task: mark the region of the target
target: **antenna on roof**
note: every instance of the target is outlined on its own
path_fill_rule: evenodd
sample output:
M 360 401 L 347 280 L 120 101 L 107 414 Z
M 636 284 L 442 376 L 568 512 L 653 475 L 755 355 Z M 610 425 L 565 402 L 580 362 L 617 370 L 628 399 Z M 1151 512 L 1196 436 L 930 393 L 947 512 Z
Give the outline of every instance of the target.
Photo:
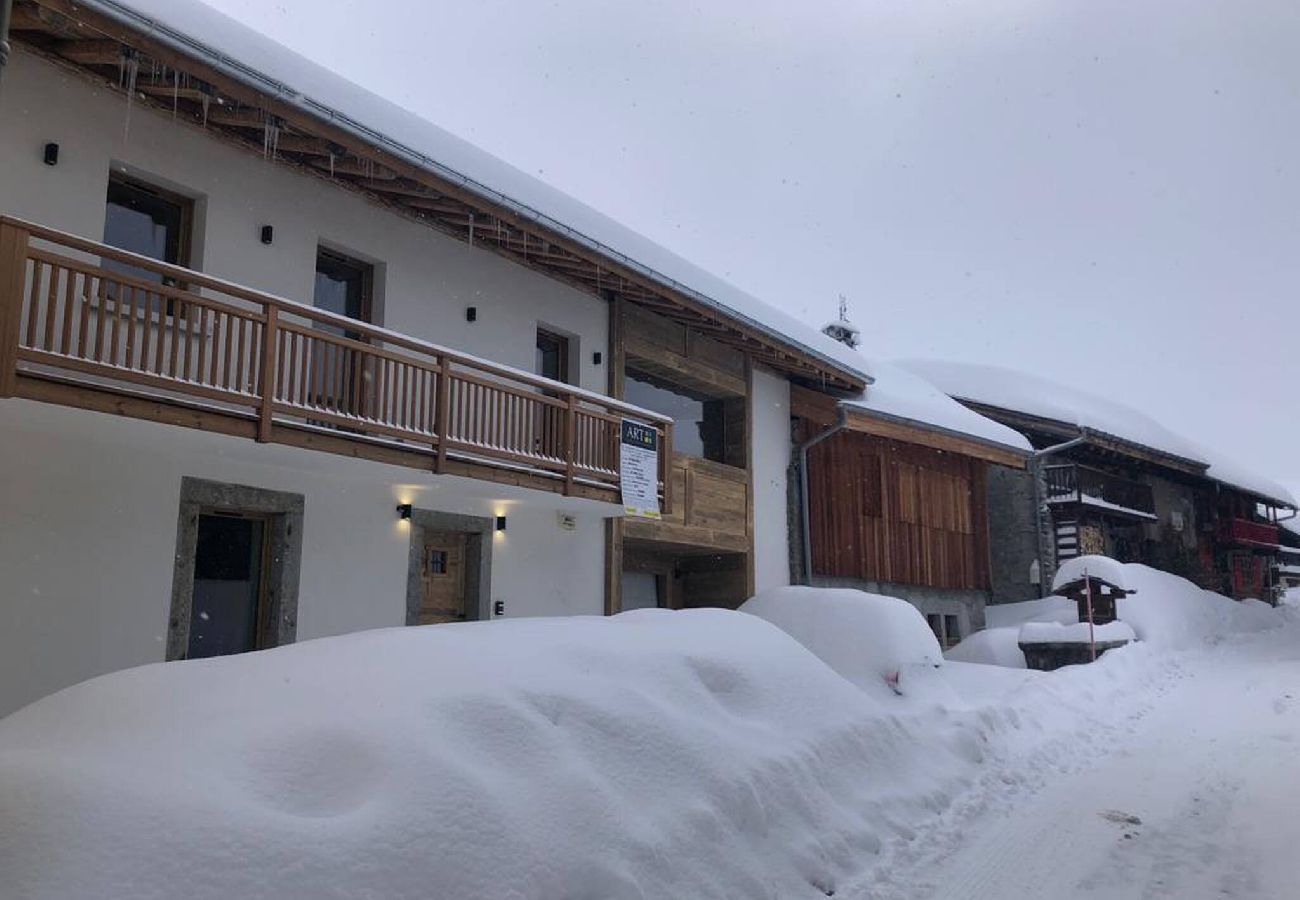
M 842 343 L 851 348 L 856 348 L 860 342 L 860 330 L 849 321 L 847 311 L 847 300 L 844 294 L 839 294 L 838 320 L 830 323 L 823 327 L 822 332 L 833 339 Z

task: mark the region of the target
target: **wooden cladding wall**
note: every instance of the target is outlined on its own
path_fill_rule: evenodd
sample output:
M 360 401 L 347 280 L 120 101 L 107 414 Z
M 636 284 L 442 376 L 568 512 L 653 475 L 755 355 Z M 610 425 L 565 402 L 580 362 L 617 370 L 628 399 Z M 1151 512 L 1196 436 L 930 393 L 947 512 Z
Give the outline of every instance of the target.
M 817 575 L 956 589 L 986 589 L 989 585 L 984 461 L 857 433 L 842 432 L 809 451 L 809 509 L 813 572 Z
M 662 542 L 690 548 L 696 553 L 703 549 L 733 552 L 747 552 L 749 548 L 748 523 L 750 496 L 748 474 L 745 470 L 681 453 L 673 453 L 669 470 L 674 506 L 660 521 L 630 518 L 623 520 L 626 537 L 639 540 Z

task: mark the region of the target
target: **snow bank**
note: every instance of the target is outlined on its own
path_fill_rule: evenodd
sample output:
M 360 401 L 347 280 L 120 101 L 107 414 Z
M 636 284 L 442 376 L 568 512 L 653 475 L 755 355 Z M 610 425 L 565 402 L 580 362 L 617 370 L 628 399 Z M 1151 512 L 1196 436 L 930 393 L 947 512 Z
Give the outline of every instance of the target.
M 920 423 L 975 438 L 979 440 L 1027 452 L 1033 449 L 1027 439 L 1020 433 L 971 410 L 912 372 L 891 363 L 874 360 L 866 364 L 875 381 L 861 396 L 841 402 L 848 407 L 899 419 Z
M 1118 623 L 1123 629 L 1113 631 L 1126 637 L 1101 637 L 1106 626 L 1099 626 L 1097 640 L 1132 639 L 1128 634 L 1159 648 L 1187 649 L 1231 635 L 1273 628 L 1282 623 L 1276 609 L 1256 600 L 1237 601 L 1201 588 L 1183 578 L 1139 564 L 1124 564 L 1102 556 L 1083 556 L 1064 562 L 1053 580 L 1054 590 L 1082 577 L 1084 571 L 1132 591 L 1131 595 L 1117 600 Z M 1060 595 L 1019 603 L 990 605 L 986 609 L 987 629 L 973 634 L 944 654 L 948 660 L 1020 668 L 1026 664 L 1017 644 L 1022 640 L 1047 641 L 1068 639 L 1048 636 L 1068 634 L 1072 625 L 1086 641 L 1086 623 L 1079 624 L 1076 603 Z
M 740 611 L 766 620 L 786 632 L 843 677 L 873 697 L 886 701 L 897 693 L 934 692 L 937 684 L 927 671 L 943 663 L 943 654 L 933 633 L 917 609 L 902 599 L 855 590 L 789 586 L 764 591 L 740 606 Z
M 822 897 L 975 776 L 980 740 L 974 726 L 931 717 L 909 723 L 893 717 L 778 629 L 754 616 L 719 610 L 644 610 L 614 617 L 500 621 L 366 632 L 233 657 L 146 666 L 87 681 L 0 720 L 0 894 L 30 898 L 397 898 Z M 911 632 L 891 647 L 938 656 L 934 644 Z

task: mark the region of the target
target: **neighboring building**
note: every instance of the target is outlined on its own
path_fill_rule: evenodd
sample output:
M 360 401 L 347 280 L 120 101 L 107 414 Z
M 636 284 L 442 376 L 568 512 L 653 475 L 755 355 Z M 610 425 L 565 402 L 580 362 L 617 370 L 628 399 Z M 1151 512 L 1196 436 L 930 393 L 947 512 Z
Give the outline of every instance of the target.
M 719 281 L 599 214 L 191 0 L 88 1 L 16 0 L 11 27 L 15 50 L 0 75 L 0 504 L 0 713 L 89 676 L 140 663 L 233 652 L 378 626 L 511 616 L 608 613 L 638 605 L 737 604 L 757 588 L 789 582 L 786 506 L 791 391 L 860 393 L 869 380 L 856 354 Z M 619 440 L 624 419 L 659 437 L 661 521 L 623 518 Z
M 887 364 L 873 363 L 868 366 L 875 380 L 863 396 L 836 402 L 826 396 L 797 388 L 792 391 L 797 464 L 806 459 L 806 479 L 792 479 L 793 490 L 807 484 L 807 523 L 802 523 L 798 494 L 791 501 L 793 579 L 819 585 L 853 587 L 907 599 L 923 613 L 945 647 L 984 625 L 983 609 L 992 589 L 989 534 L 988 479 L 994 473 L 1021 473 L 1030 450 L 1028 441 L 1012 430 L 971 412 L 912 374 Z
M 976 412 L 1023 433 L 1036 451 L 1028 469 L 991 482 L 989 504 L 1019 510 L 1034 525 L 1001 528 L 995 516 L 992 539 L 1003 548 L 1002 569 L 993 573 L 995 602 L 1014 602 L 1046 589 L 1059 562 L 1085 553 L 1103 554 L 1125 562 L 1141 562 L 1187 578 L 1205 587 L 1238 598 L 1276 599 L 1281 551 L 1278 530 L 1279 513 L 1296 510 L 1296 501 L 1285 488 L 1244 472 L 1140 413 L 1111 400 L 1027 374 L 994 367 L 932 361 L 910 361 L 903 364 Z

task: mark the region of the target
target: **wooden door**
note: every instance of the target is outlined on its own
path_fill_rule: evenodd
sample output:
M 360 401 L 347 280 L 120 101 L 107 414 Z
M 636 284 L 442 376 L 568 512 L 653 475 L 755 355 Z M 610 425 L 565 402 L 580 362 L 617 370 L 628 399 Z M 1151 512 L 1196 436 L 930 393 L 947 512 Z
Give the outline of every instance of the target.
M 465 533 L 428 531 L 424 537 L 422 564 L 422 596 L 418 622 L 422 625 L 466 620 L 465 572 L 467 537 Z

